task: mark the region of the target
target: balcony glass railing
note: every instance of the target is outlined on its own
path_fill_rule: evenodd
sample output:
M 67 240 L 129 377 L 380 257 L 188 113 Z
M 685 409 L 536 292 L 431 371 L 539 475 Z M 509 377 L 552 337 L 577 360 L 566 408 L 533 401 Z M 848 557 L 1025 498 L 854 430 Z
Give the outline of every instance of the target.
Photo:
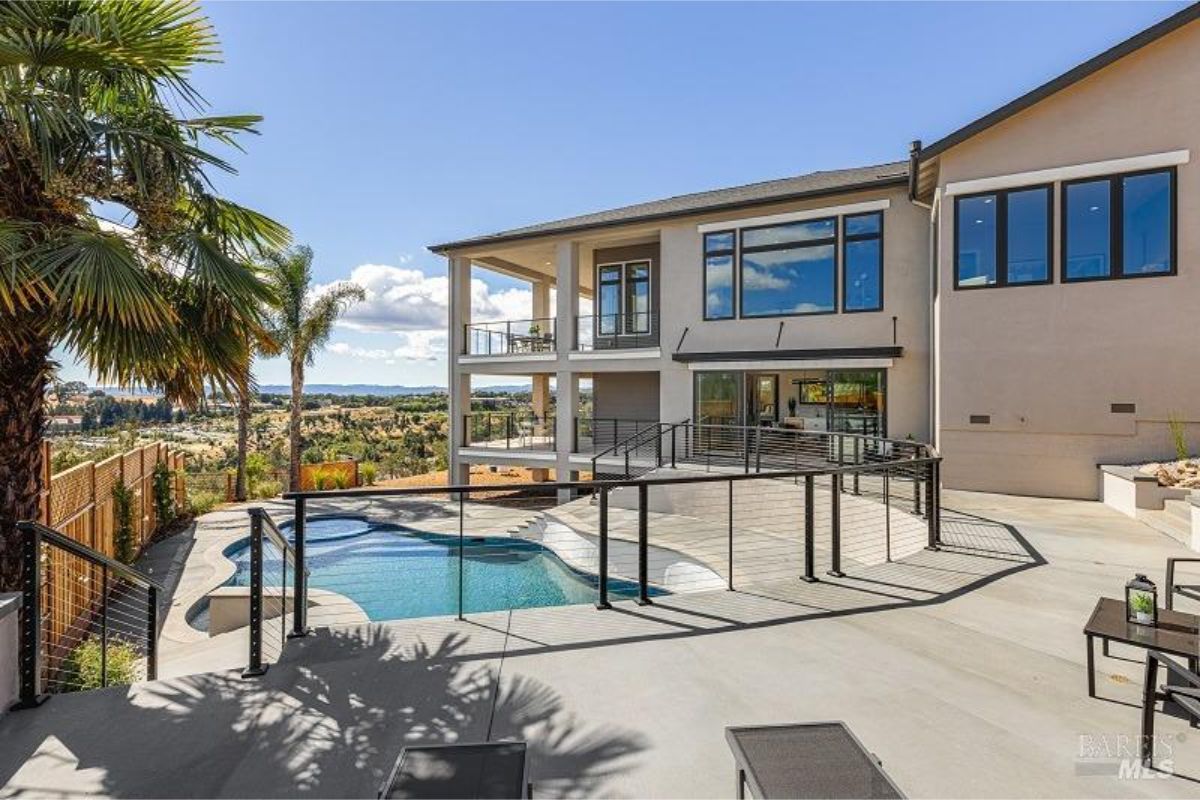
M 466 324 L 465 329 L 464 355 L 510 355 L 544 353 L 553 353 L 556 349 L 556 326 L 554 317 L 537 319 L 511 320 Z
M 629 313 L 581 316 L 577 318 L 575 350 L 594 351 L 653 347 L 659 345 L 659 321 L 657 312 L 633 312 Z

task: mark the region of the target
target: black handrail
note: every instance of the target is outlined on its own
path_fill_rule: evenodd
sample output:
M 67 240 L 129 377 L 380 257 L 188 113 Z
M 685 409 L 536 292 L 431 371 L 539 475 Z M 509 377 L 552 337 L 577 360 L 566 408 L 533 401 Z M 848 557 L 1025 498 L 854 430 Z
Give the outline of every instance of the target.
M 308 570 L 304 557 L 304 504 L 302 499 L 296 499 L 297 515 L 293 525 L 297 544 L 290 543 L 264 507 L 253 507 L 246 509 L 251 521 L 250 560 L 249 664 L 242 677 L 257 677 L 265 673 L 268 668 L 263 659 L 263 638 L 265 622 L 264 593 L 263 544 L 265 538 L 280 550 L 282 571 L 280 610 L 281 642 L 309 634 L 306 624 Z M 287 567 L 290 562 L 293 568 L 293 601 L 292 605 L 293 629 L 289 632 L 287 628 L 286 592 L 287 588 Z
M 160 584 L 133 568 L 92 549 L 43 524 L 33 521 L 19 521 L 16 527 L 24 535 L 20 659 L 20 694 L 16 708 L 30 708 L 41 704 L 48 697 L 43 691 L 42 668 L 41 625 L 45 615 L 42 606 L 42 545 L 48 543 L 101 569 L 100 611 L 100 686 L 108 685 L 109 576 L 114 573 L 120 578 L 146 590 L 146 679 L 157 679 L 157 609 L 159 591 L 166 591 Z

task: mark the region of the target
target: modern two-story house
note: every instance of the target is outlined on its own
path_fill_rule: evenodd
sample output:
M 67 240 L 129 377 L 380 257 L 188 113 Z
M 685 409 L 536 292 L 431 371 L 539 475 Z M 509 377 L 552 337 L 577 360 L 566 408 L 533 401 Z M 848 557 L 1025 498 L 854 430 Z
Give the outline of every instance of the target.
M 593 453 L 648 424 L 681 422 L 847 432 L 931 442 L 944 458 L 941 480 L 948 487 L 1051 496 L 1096 497 L 1098 464 L 1168 457 L 1171 419 L 1200 435 L 1200 163 L 1200 6 L 1195 4 L 930 145 L 913 142 L 906 159 L 664 199 L 433 246 L 450 261 L 451 481 L 467 481 L 469 463 L 518 464 L 569 478 L 590 467 Z M 533 288 L 532 320 L 471 321 L 471 269 L 490 269 L 527 281 Z M 471 408 L 472 375 L 531 376 L 534 412 L 526 419 Z M 591 382 L 590 408 L 580 404 L 580 380 Z

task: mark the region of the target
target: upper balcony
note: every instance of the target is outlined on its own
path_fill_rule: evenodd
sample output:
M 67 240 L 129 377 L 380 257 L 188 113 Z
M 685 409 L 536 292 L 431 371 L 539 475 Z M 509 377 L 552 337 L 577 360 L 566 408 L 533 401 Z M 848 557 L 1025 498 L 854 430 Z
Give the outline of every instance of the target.
M 464 326 L 463 355 L 474 356 L 518 356 L 557 353 L 560 345 L 558 324 L 553 316 L 540 318 L 469 323 Z M 577 352 L 610 351 L 656 347 L 660 344 L 660 320 L 656 311 L 583 315 L 576 318 L 572 337 L 569 342 L 571 350 Z

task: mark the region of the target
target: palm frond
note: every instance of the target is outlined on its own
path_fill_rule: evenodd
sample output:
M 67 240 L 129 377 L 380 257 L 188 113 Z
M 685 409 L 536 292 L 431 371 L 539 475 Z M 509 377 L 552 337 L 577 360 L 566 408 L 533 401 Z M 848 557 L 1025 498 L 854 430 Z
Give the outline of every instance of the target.
M 337 321 L 350 306 L 365 299 L 365 292 L 362 287 L 353 283 L 345 282 L 331 286 L 313 301 L 302 323 L 297 340 L 302 343 L 306 363 L 310 365 L 314 363 L 316 351 L 320 349 L 326 344 Z

